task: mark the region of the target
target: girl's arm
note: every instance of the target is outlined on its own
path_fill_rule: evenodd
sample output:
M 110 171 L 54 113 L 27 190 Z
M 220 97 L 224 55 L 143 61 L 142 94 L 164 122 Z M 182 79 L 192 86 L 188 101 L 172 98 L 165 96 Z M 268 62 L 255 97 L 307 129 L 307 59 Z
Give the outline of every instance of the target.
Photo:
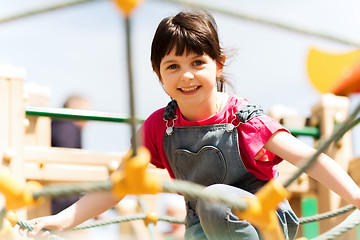
M 55 215 L 48 216 L 36 218 L 29 221 L 35 226 L 32 231 L 28 233 L 31 236 L 49 236 L 49 231 L 43 232 L 42 229 L 46 229 L 52 231 L 63 231 L 70 230 L 87 220 L 88 220 L 97 216 L 109 209 L 115 206 L 124 196 L 120 198 L 116 198 L 111 191 L 99 191 L 86 194 L 76 202 L 67 208 Z M 123 161 L 118 168 L 117 171 L 121 171 L 123 168 Z M 20 234 L 23 235 L 25 231 L 24 229 L 20 229 Z
M 54 231 L 63 231 L 70 230 L 81 223 L 87 220 L 97 216 L 107 210 L 115 206 L 121 199 L 116 199 L 109 190 L 102 192 L 98 192 L 88 193 L 78 201 L 66 209 L 55 215 L 51 216 L 43 217 L 34 219 L 30 221 L 34 225 L 34 229 L 28 234 L 31 236 L 35 236 L 39 234 L 43 234 L 41 230 L 46 229 Z
M 339 165 L 330 157 L 322 153 L 317 159 L 311 168 L 306 171 L 307 174 L 321 183 L 350 203 L 354 205 L 360 210 L 360 189 L 347 173 L 343 169 L 340 165 Z M 314 154 L 316 150 L 302 142 L 290 134 L 284 131 L 278 131 L 271 137 L 265 145 L 264 148 L 293 164 L 296 165 L 302 160 L 309 157 Z

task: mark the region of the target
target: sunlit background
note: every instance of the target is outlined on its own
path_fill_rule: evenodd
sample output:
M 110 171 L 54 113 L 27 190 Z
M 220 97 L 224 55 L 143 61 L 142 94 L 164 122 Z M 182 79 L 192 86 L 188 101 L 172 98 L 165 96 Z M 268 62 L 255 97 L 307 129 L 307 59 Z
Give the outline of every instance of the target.
M 307 0 L 295 1 L 273 0 L 209 0 L 192 2 L 202 3 L 239 13 L 262 21 L 256 21 L 232 16 L 211 10 L 218 24 L 221 43 L 230 57 L 225 70 L 227 78 L 234 86 L 233 92 L 263 106 L 267 112 L 272 106 L 279 105 L 294 109 L 301 115 L 308 117 L 311 111 L 311 106 L 319 101 L 320 94 L 310 83 L 306 70 L 306 57 L 311 46 L 329 52 L 345 52 L 357 49 L 360 44 L 360 2 L 355 0 Z M 50 90 L 50 107 L 61 107 L 66 98 L 71 94 L 82 94 L 90 98 L 94 110 L 122 113 L 129 113 L 128 87 L 127 83 L 124 17 L 111 1 L 99 0 L 6 22 L 0 24 L 0 64 L 9 64 L 26 68 L 27 74 L 25 83 L 39 85 Z M 166 1 L 145 0 L 131 16 L 133 67 L 135 85 L 136 111 L 139 116 L 145 117 L 161 107 L 165 106 L 169 99 L 160 86 L 157 77 L 152 71 L 150 61 L 150 48 L 153 35 L 159 21 L 165 17 L 188 7 Z M 127 124 L 90 122 L 84 130 L 84 145 L 86 149 L 105 151 L 127 151 L 130 145 L 130 128 Z M 21 0 L 0 0 L 0 19 L 61 2 L 69 1 Z M 360 129 L 356 127 L 353 132 L 355 156 L 359 156 Z M 357 43 L 357 47 L 331 40 L 327 37 L 318 37 L 324 35 Z M 352 109 L 360 100 L 360 94 L 350 95 Z M 288 26 L 288 30 L 274 26 L 274 22 Z M 308 31 L 314 34 L 304 34 L 293 29 Z

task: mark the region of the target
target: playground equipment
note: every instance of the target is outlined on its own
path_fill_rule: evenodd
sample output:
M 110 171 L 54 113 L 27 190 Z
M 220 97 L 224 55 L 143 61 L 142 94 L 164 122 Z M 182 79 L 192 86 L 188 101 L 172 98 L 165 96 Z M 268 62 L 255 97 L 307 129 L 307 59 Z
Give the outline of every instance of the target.
M 274 216 L 274 210 L 278 202 L 282 200 L 286 195 L 286 191 L 276 183 L 271 182 L 265 189 L 257 194 L 259 201 L 251 202 L 236 202 L 223 196 L 201 195 L 202 187 L 193 185 L 186 183 L 177 182 L 181 187 L 164 183 L 162 184 L 146 172 L 145 168 L 149 158 L 144 150 L 136 148 L 136 142 L 134 139 L 133 151 L 124 157 L 126 171 L 112 175 L 111 179 L 92 184 L 81 185 L 72 191 L 73 194 L 87 190 L 96 190 L 101 189 L 112 190 L 117 194 L 121 195 L 131 193 L 137 194 L 148 193 L 156 193 L 160 191 L 178 192 L 184 194 L 189 194 L 203 199 L 223 201 L 235 208 L 240 216 L 245 216 L 262 231 L 266 239 L 284 239 L 277 225 Z M 6 134 L 7 139 L 2 141 L 0 147 L 3 152 L 3 164 L 12 171 L 19 171 L 16 175 L 16 179 L 9 176 L 3 175 L 3 179 L 1 187 L 2 191 L 6 198 L 5 210 L 15 209 L 28 206 L 36 202 L 38 198 L 47 197 L 55 197 L 59 195 L 59 189 L 57 189 L 58 193 L 50 189 L 39 189 L 35 191 L 26 185 L 20 183 L 27 181 L 24 170 L 26 166 L 25 160 L 29 151 L 32 155 L 38 171 L 38 175 L 42 176 L 41 180 L 51 181 L 53 176 L 52 174 L 47 175 L 43 173 L 50 169 L 51 161 L 39 161 L 39 156 L 46 157 L 53 153 L 45 152 L 49 149 L 42 151 L 33 148 L 28 150 L 24 147 L 26 138 L 23 132 L 23 128 L 18 126 L 19 120 L 27 125 L 29 129 L 36 129 L 36 127 L 32 128 L 31 121 L 25 120 L 23 103 L 17 97 L 17 93 L 21 93 L 21 84 L 22 74 L 16 75 L 13 79 L 20 80 L 19 83 L 10 83 L 11 78 L 5 77 L 4 85 L 8 92 L 4 91 L 7 95 L 4 95 L 6 103 L 1 106 L 10 117 L 4 123 L 12 130 Z M 344 115 L 337 110 L 337 102 L 335 108 L 333 105 L 325 106 L 330 102 L 324 99 L 333 99 L 333 95 L 326 95 L 318 106 L 314 107 L 314 125 L 321 125 L 321 132 L 326 132 L 325 127 L 329 122 L 330 129 L 334 127 L 334 119 L 340 122 L 344 120 Z M 345 153 L 345 157 L 341 156 L 344 162 L 343 165 L 346 169 L 349 159 L 349 149 L 343 148 L 344 145 L 348 146 L 344 136 L 341 140 L 338 139 L 334 145 L 335 160 L 339 151 Z M 135 136 L 134 131 L 136 122 L 133 105 L 134 100 L 132 92 L 131 68 L 129 64 L 129 73 L 131 113 L 130 121 L 132 125 L 133 138 Z M 323 191 L 311 187 L 311 181 L 306 180 L 302 181 L 305 191 L 319 194 Z M 133 6 L 128 0 L 130 7 L 125 9 L 127 36 L 129 36 L 129 16 Z M 333 197 L 326 193 L 322 195 L 326 197 L 329 202 L 324 206 L 329 207 L 338 206 L 338 201 L 328 200 Z M 155 217 L 147 217 L 147 225 L 153 224 L 157 221 Z M 268 204 L 269 195 L 273 195 L 274 191 L 279 193 L 275 199 Z M 330 122 L 323 121 L 322 117 L 330 117 Z M 292 181 L 286 181 L 286 186 L 293 184 L 297 185 Z M 262 215 L 266 216 L 267 221 L 261 221 Z M 16 180 L 17 176 L 22 180 L 19 184 Z M 60 165 L 71 164 L 68 162 L 61 162 Z M 192 188 L 196 191 L 187 191 L 188 188 Z M 344 110 L 344 105 L 339 104 L 341 109 Z M 7 220 L 5 220 L 4 225 L 9 226 Z M 9 203 L 15 199 L 15 205 Z M 5 184 L 10 181 L 14 184 Z M 327 110 L 329 106 L 334 109 Z M 11 188 L 14 186 L 19 186 L 19 188 Z M 16 112 L 11 112 L 13 107 Z M 187 187 L 182 190 L 181 186 Z M 128 44 L 127 48 L 129 51 L 130 47 Z M 126 43 L 130 43 L 129 38 Z M 72 156 L 67 156 L 69 160 Z M 103 172 L 103 168 L 98 172 Z M 127 61 L 130 65 L 131 60 Z M 12 71 L 8 69 L 9 74 Z M 13 121 L 16 117 L 17 121 Z
M 124 159 L 129 163 L 127 172 L 113 175 L 111 182 L 106 181 L 111 171 L 108 165 L 114 161 L 121 162 L 123 155 L 96 153 L 82 150 L 51 148 L 49 137 L 50 129 L 49 118 L 38 115 L 91 118 L 99 120 L 100 116 L 87 116 L 80 110 L 76 116 L 70 111 L 66 112 L 54 111 L 50 112 L 40 111 L 47 108 L 25 106 L 23 87 L 24 69 L 8 66 L 0 69 L 2 74 L 0 80 L 2 95 L 1 110 L 9 118 L 3 119 L 2 129 L 7 130 L 0 140 L 0 151 L 2 158 L 2 168 L 7 168 L 11 173 L 11 177 L 6 178 L 24 187 L 25 191 L 20 190 L 21 194 L 32 192 L 35 198 L 49 196 L 58 196 L 45 186 L 49 183 L 63 181 L 74 183 L 95 180 L 94 185 L 99 181 L 102 189 L 121 189 L 119 194 L 132 193 L 155 193 L 161 191 L 178 192 L 208 199 L 215 199 L 226 202 L 242 212 L 254 203 L 240 203 L 222 196 L 200 196 L 202 186 L 197 187 L 180 182 L 178 187 L 152 180 L 145 175 L 145 169 L 147 162 L 146 152 L 141 149 L 138 150 L 138 156 L 133 157 L 130 152 Z M 322 97 L 320 102 L 313 107 L 312 121 L 314 125 L 320 125 L 320 135 L 330 135 L 336 125 L 345 119 L 349 103 L 347 98 L 327 94 Z M 321 190 L 321 186 L 317 185 L 305 175 L 302 176 L 288 186 L 288 191 L 292 194 L 291 203 L 299 217 L 302 208 L 300 203 L 301 199 L 310 195 L 315 196 L 321 202 L 320 212 L 338 209 L 343 204 L 339 198 L 331 193 L 326 189 Z M 346 134 L 328 149 L 328 153 L 347 170 L 352 159 L 351 138 L 350 134 Z M 42 215 L 47 215 L 49 211 L 48 200 L 39 207 L 33 209 L 29 207 L 22 211 L 18 211 L 18 215 L 26 219 Z M 250 216 L 256 212 L 262 216 L 262 210 L 269 207 L 262 206 L 261 202 L 267 202 L 268 197 L 263 197 L 259 194 L 259 202 L 254 205 L 259 207 L 250 207 Z M 292 175 L 297 170 L 281 164 L 280 168 L 282 180 Z M 23 206 L 27 207 L 29 203 L 35 203 L 30 196 L 30 200 L 22 200 L 17 202 L 18 205 L 6 205 L 7 210 L 16 209 Z M 35 191 L 24 184 L 30 180 L 35 180 L 43 184 L 43 188 Z M 108 121 L 128 122 L 128 119 L 121 119 L 120 117 L 108 116 L 101 120 Z M 43 97 L 35 101 L 35 97 L 30 92 L 27 98 L 28 102 L 44 103 Z M 80 192 L 96 188 L 91 183 L 76 191 Z M 267 239 L 281 239 L 280 237 L 270 234 Z M 312 131 L 314 137 L 317 138 L 318 132 Z M 10 193 L 4 191 L 6 195 L 13 194 L 10 186 Z M 8 187 L 5 180 L 2 189 Z M 284 196 L 287 194 L 281 190 L 279 194 Z M 308 135 L 309 131 L 304 131 L 304 135 Z M 188 187 L 194 191 L 189 193 Z M 267 225 L 262 225 L 266 231 Z M 331 224 L 336 225 L 339 220 Z M 141 161 L 132 161 L 140 158 Z M 331 225 L 326 223 L 326 228 Z M 298 128 L 297 134 L 301 134 Z M 321 232 L 326 231 L 322 227 Z M 70 172 L 77 174 L 66 174 Z M 152 182 L 151 187 L 147 187 Z
M 316 89 L 322 93 L 332 93 L 336 95 L 347 96 L 352 93 L 360 92 L 360 50 L 356 50 L 344 53 L 330 53 L 319 50 L 315 48 L 311 48 L 308 55 L 307 64 L 308 73 L 311 82 Z
M 37 181 L 44 185 L 51 183 L 66 182 L 93 181 L 98 181 L 107 179 L 112 170 L 112 165 L 115 162 L 119 163 L 123 153 L 104 153 L 87 151 L 75 149 L 50 148 L 50 118 L 46 117 L 38 116 L 25 115 L 25 105 L 31 104 L 46 105 L 48 100 L 46 95 L 24 91 L 24 85 L 23 80 L 25 76 L 25 70 L 22 68 L 1 65 L 0 70 L 0 111 L 2 115 L 0 122 L 0 129 L 1 133 L 0 142 L 1 170 L 11 172 L 11 176 L 15 176 L 20 185 L 30 181 Z M 33 208 L 21 209 L 17 210 L 17 214 L 26 219 L 50 214 L 50 201 L 46 199 L 38 206 Z M 24 201 L 32 201 L 27 198 L 25 197 Z M 13 204 L 20 201 L 14 199 Z M 13 188 L 18 185 L 14 184 Z

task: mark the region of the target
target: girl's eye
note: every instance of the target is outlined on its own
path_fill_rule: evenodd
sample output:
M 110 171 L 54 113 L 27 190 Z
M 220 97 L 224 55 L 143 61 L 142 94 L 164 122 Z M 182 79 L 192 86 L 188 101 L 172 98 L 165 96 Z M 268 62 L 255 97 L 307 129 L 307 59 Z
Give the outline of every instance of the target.
M 193 65 L 194 63 L 194 66 L 199 66 L 203 64 L 203 61 L 201 60 L 198 60 L 194 61 Z
M 168 66 L 168 69 L 176 69 L 178 66 L 175 64 L 171 64 L 173 65 Z

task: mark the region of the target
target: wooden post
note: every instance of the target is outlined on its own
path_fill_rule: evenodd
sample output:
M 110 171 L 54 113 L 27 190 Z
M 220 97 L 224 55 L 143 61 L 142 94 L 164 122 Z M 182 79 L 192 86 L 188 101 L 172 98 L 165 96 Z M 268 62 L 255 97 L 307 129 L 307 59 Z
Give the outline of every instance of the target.
M 2 158 L 2 163 L 1 168 L 8 168 L 12 174 L 21 181 L 25 182 L 24 173 L 23 148 L 23 142 L 25 129 L 23 124 L 25 116 L 23 96 L 23 84 L 25 76 L 25 68 L 16 67 L 9 65 L 0 65 L 0 110 L 1 114 L 0 123 L 0 151 Z M 17 211 L 20 216 L 25 216 L 25 211 Z
M 0 143 L 0 150 L 2 154 L 3 166 L 6 165 L 13 174 L 20 179 L 24 179 L 23 166 L 23 143 L 24 127 L 23 123 L 25 112 L 24 113 L 23 90 L 23 83 L 25 75 L 25 69 L 8 65 L 0 65 L 0 110 L 2 114 L 2 117 L 0 121 L 1 136 Z
M 350 103 L 348 97 L 342 97 L 331 94 L 324 94 L 321 98 L 319 103 L 312 107 L 312 113 L 311 122 L 316 125 L 320 126 L 321 137 L 328 138 L 333 132 L 335 125 L 345 120 L 347 116 Z M 353 158 L 353 152 L 350 132 L 348 132 L 336 143 L 332 144 L 325 153 L 334 159 L 344 170 L 348 172 L 350 160 Z M 316 182 L 314 184 L 318 196 L 319 208 L 319 213 L 335 210 L 342 206 L 348 204 L 336 194 L 320 183 Z M 323 232 L 337 225 L 346 216 L 340 216 L 342 217 L 333 218 L 326 220 L 320 221 L 320 230 Z M 318 141 L 315 141 L 315 146 L 318 145 Z M 353 239 L 348 237 L 345 239 Z
M 45 147 L 49 148 L 51 145 L 51 119 L 47 117 L 26 116 L 26 121 L 27 125 L 25 134 L 24 139 L 24 145 L 27 146 Z M 27 106 L 31 106 L 48 107 L 49 103 L 50 93 L 50 89 L 46 87 L 40 86 L 33 84 L 29 84 L 24 86 L 24 90 L 26 98 L 25 105 Z M 51 215 L 51 199 L 47 198 L 41 205 L 35 207 L 29 208 L 27 212 L 27 216 L 29 219 L 42 216 Z M 24 149 L 24 164 L 26 171 L 24 176 L 26 180 L 34 180 L 29 178 L 29 173 L 33 171 L 30 167 L 30 170 L 27 165 L 26 152 L 26 146 Z M 41 185 L 45 183 L 40 181 Z

